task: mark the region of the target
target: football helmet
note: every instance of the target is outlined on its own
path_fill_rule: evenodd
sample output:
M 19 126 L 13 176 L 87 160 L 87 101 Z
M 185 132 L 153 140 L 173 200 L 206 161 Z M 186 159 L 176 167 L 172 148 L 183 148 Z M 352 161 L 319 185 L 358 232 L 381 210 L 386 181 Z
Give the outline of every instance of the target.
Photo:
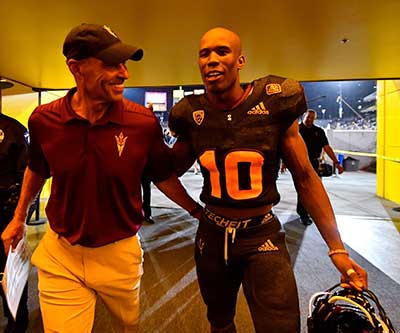
M 353 289 L 343 288 L 338 284 L 323 292 L 316 293 L 310 298 L 309 307 L 309 314 L 307 322 L 308 329 L 308 333 L 393 333 L 395 332 L 391 322 L 378 300 L 375 294 L 369 290 L 365 290 L 361 292 Z

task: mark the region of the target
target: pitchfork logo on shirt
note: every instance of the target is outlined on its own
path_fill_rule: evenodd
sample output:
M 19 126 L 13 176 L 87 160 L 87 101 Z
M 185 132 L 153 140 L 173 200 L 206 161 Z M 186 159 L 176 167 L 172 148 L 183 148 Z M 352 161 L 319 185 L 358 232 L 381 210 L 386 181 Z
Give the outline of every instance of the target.
M 197 125 L 201 125 L 202 121 L 203 123 L 204 117 L 204 110 L 197 110 L 193 112 L 193 118 Z
M 117 137 L 115 134 L 115 137 L 117 145 L 118 153 L 119 157 L 120 157 L 122 153 L 125 146 L 126 141 L 128 137 L 124 137 L 124 135 L 121 131 L 120 133 Z

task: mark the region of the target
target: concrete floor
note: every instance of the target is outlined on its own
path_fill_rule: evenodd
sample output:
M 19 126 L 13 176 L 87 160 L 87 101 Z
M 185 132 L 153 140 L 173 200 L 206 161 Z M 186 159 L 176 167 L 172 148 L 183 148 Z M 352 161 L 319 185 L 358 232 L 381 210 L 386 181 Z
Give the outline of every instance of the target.
M 145 251 L 145 272 L 142 280 L 141 301 L 142 312 L 140 328 L 140 332 L 188 332 L 208 332 L 208 326 L 204 305 L 199 294 L 193 258 L 193 243 L 197 222 L 153 187 L 152 194 L 153 215 L 156 222 L 154 225 L 144 224 L 140 231 L 143 247 Z M 378 198 L 375 194 L 375 174 L 358 171 L 346 172 L 342 176 L 326 178 L 323 181 L 335 211 L 339 228 L 343 239 L 353 258 L 369 271 L 371 291 L 379 290 L 378 297 L 396 328 L 400 330 L 400 265 L 397 259 L 400 254 L 400 241 L 399 228 L 400 214 L 392 209 L 400 205 Z M 288 245 L 297 279 L 301 304 L 302 322 L 302 332 L 306 332 L 305 324 L 308 311 L 308 300 L 313 293 L 326 289 L 339 281 L 339 276 L 326 255 L 327 249 L 314 224 L 306 228 L 299 223 L 295 211 L 296 197 L 290 173 L 279 176 L 278 185 L 282 200 L 274 209 L 283 224 L 287 234 Z M 30 321 L 29 332 L 43 332 L 37 298 L 36 273 L 34 269 L 31 274 L 29 299 Z M 254 332 L 244 298 L 241 292 L 238 302 L 236 320 L 237 328 L 240 333 Z M 190 194 L 197 198 L 201 188 L 201 176 L 188 171 L 181 179 Z M 105 333 L 111 331 L 106 311 L 100 301 L 96 311 L 95 325 L 93 332 Z M 29 244 L 34 248 L 44 233 L 46 225 L 28 227 Z M 4 320 L 0 324 L 0 333 L 5 324 Z M 386 288 L 381 291 L 383 283 Z

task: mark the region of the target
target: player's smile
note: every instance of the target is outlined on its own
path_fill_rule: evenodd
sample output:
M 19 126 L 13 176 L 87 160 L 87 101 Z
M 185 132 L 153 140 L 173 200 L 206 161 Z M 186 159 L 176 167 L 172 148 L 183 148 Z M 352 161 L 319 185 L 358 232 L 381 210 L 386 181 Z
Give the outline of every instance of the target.
M 223 72 L 219 71 L 211 71 L 209 72 L 205 75 L 205 76 L 207 80 L 208 81 L 210 82 L 215 81 L 221 78 L 222 78 Z

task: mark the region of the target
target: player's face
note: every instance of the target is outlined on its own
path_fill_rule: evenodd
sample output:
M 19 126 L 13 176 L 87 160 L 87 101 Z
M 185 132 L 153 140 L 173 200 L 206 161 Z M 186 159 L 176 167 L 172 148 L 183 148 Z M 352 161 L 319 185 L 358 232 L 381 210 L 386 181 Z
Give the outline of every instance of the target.
M 124 81 L 129 78 L 129 74 L 124 62 L 117 65 L 107 65 L 95 58 L 89 58 L 84 60 L 81 69 L 83 80 L 83 84 L 81 88 L 84 89 L 85 94 L 90 98 L 97 101 L 106 102 L 114 102 L 122 99 L 124 88 Z
M 241 54 L 240 40 L 237 35 L 227 30 L 218 28 L 216 29 L 212 29 L 203 36 L 200 42 L 200 47 L 198 61 L 200 72 L 207 91 L 213 93 L 223 93 L 234 87 L 235 83 L 239 83 L 239 75 L 238 71 L 244 66 L 244 58 Z

